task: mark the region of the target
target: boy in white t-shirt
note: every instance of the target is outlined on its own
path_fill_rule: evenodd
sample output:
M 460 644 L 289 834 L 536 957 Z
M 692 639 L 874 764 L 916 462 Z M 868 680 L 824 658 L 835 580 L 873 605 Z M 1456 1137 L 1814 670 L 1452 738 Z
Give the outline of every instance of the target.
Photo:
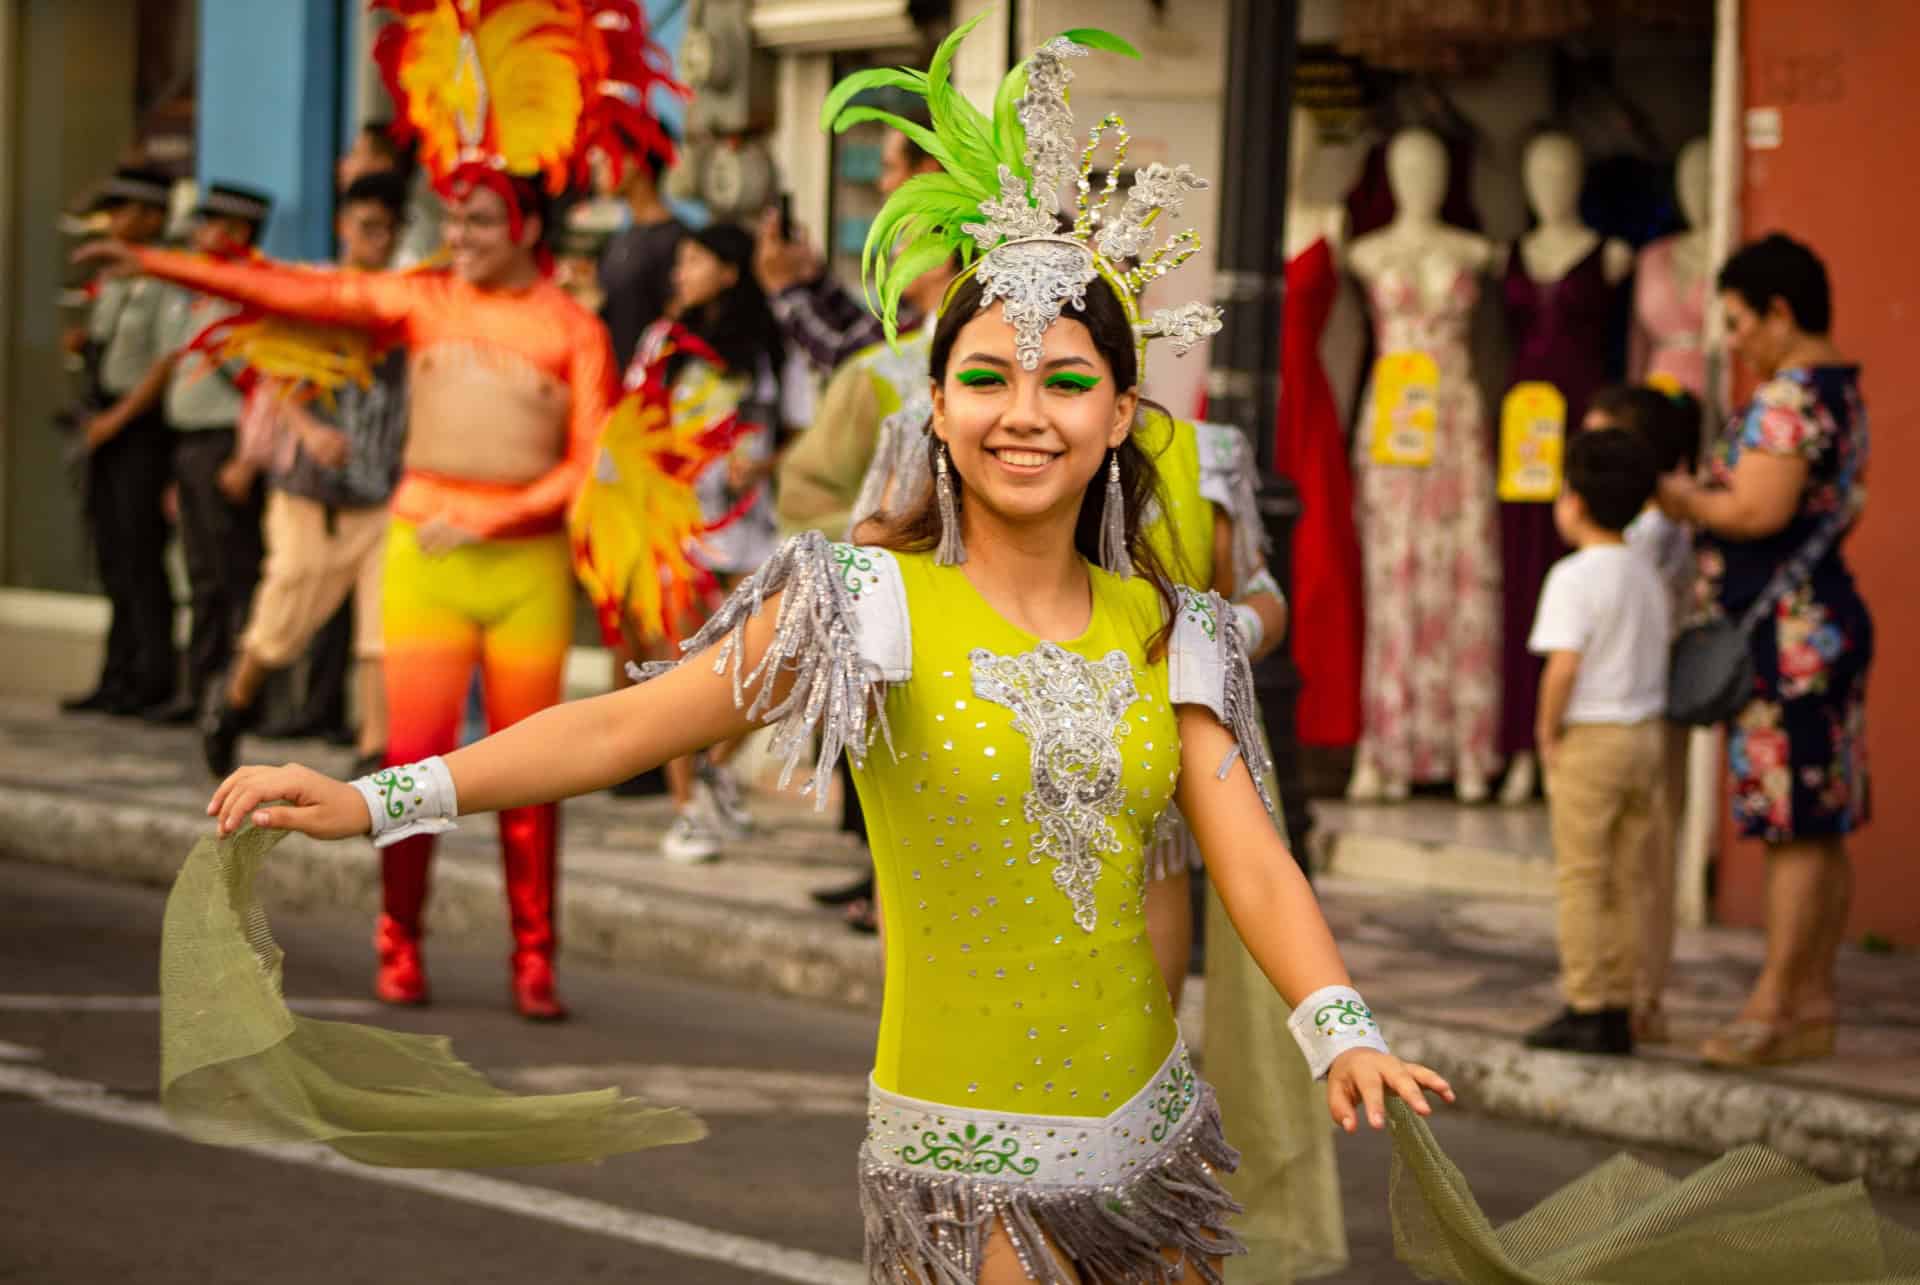
M 1557 881 L 1557 924 L 1565 1011 L 1525 1037 L 1531 1047 L 1626 1055 L 1634 1048 L 1630 1022 L 1638 947 L 1636 893 L 1661 781 L 1670 624 L 1667 592 L 1649 561 L 1626 545 L 1622 533 L 1651 496 L 1656 480 L 1652 449 L 1642 437 L 1622 429 L 1604 429 L 1576 434 L 1566 445 L 1564 491 L 1555 503 L 1555 527 L 1575 552 L 1555 563 L 1542 590 L 1528 649 L 1545 657 L 1536 733 L 1546 777 Z
M 1669 1032 L 1663 1001 L 1674 948 L 1676 880 L 1681 828 L 1687 800 L 1687 756 L 1690 727 L 1668 722 L 1664 730 L 1663 778 L 1639 890 L 1639 950 L 1631 1025 L 1636 1044 L 1668 1042 Z M 1637 433 L 1651 444 L 1657 476 L 1683 469 L 1690 476 L 1697 467 L 1702 419 L 1700 403 L 1686 392 L 1671 392 L 1645 385 L 1616 385 L 1599 391 L 1589 403 L 1581 426 L 1586 429 L 1621 428 Z M 1622 533 L 1628 545 L 1650 560 L 1665 585 L 1676 634 L 1690 612 L 1698 576 L 1690 529 L 1649 502 Z

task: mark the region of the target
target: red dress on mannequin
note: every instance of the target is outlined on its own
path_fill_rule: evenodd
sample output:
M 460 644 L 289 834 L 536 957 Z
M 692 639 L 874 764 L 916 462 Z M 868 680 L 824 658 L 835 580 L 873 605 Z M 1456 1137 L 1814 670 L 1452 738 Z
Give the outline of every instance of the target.
M 1363 641 L 1363 569 L 1354 518 L 1353 482 L 1337 406 L 1317 349 L 1337 295 L 1338 281 L 1332 249 L 1322 237 L 1287 263 L 1281 360 L 1282 381 L 1276 428 L 1275 468 L 1297 488 L 1302 509 L 1292 535 L 1289 626 L 1291 654 L 1301 678 L 1296 721 L 1298 738 L 1304 745 L 1344 747 L 1357 743 L 1361 724 L 1360 676 Z

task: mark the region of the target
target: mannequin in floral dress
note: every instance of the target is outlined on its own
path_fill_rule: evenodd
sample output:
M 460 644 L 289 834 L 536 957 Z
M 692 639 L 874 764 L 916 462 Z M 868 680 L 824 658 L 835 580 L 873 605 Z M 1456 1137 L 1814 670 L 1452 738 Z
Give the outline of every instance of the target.
M 1446 149 L 1433 135 L 1414 129 L 1393 139 L 1387 167 L 1399 209 L 1393 224 L 1354 243 L 1348 261 L 1368 292 L 1380 354 L 1419 353 L 1433 360 L 1438 379 L 1431 393 L 1436 418 L 1429 463 L 1413 466 L 1376 461 L 1371 432 L 1357 433 L 1354 454 L 1366 594 L 1363 726 L 1348 797 L 1360 801 L 1404 799 L 1411 784 L 1452 779 L 1462 802 L 1484 801 L 1497 758 L 1500 569 L 1494 503 L 1494 480 L 1482 401 L 1470 367 L 1469 329 L 1482 278 L 1496 260 L 1495 246 L 1483 237 L 1438 222 L 1447 183 Z

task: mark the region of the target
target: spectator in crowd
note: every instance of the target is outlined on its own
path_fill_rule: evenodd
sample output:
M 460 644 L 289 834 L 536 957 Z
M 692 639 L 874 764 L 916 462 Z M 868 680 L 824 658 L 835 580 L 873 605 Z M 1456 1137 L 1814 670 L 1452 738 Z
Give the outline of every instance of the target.
M 362 123 L 349 150 L 336 161 L 336 192 L 344 192 L 353 182 L 374 172 L 390 172 L 399 175 L 408 193 L 404 222 L 392 262 L 393 267 L 404 269 L 421 265 L 439 252 L 442 240 L 442 203 L 427 173 L 416 168 L 414 150 L 395 140 L 392 121 L 377 119 Z
M 281 400 L 267 404 L 285 438 L 265 509 L 266 562 L 238 659 L 203 724 L 203 751 L 210 771 L 222 778 L 233 770 L 238 738 L 253 720 L 262 686 L 270 673 L 289 664 L 351 594 L 360 722 L 356 776 L 381 767 L 386 740 L 380 611 L 388 500 L 399 477 L 406 430 L 406 353 L 395 347 L 380 360 L 371 386 L 340 389 L 332 407 Z M 392 171 L 372 171 L 355 180 L 340 197 L 336 225 L 342 267 L 355 271 L 381 271 L 395 252 L 407 197 L 403 179 Z
M 1858 370 L 1830 341 L 1832 305 L 1825 266 L 1810 247 L 1777 233 L 1740 248 L 1716 279 L 1730 350 L 1765 381 L 1711 449 L 1703 481 L 1679 469 L 1660 480 L 1662 508 L 1694 529 L 1701 579 L 1699 607 L 1708 615 L 1737 619 L 1765 597 L 1774 603 L 1748 640 L 1755 673 L 1752 697 L 1730 722 L 1728 744 L 1734 822 L 1740 835 L 1767 843 L 1767 954 L 1761 973 L 1735 1021 L 1706 1042 L 1702 1055 L 1716 1065 L 1754 1065 L 1829 1056 L 1834 1044 L 1836 962 L 1850 907 L 1851 875 L 1844 839 L 1870 817 L 1865 732 L 1867 676 L 1873 652 L 1873 621 L 1839 547 L 1864 507 L 1868 436 Z
M 244 401 L 231 371 L 186 352 L 189 344 L 203 330 L 233 313 L 235 306 L 212 296 L 169 285 L 164 290 L 155 318 L 155 362 L 124 401 L 130 416 L 160 402 L 174 434 L 172 468 L 189 583 L 191 619 L 186 688 L 177 699 L 145 711 L 149 721 L 168 726 L 194 722 L 208 690 L 229 665 L 245 623 L 263 555 L 261 530 L 264 490 L 256 469 L 237 453 L 237 426 Z M 201 200 L 191 238 L 194 250 L 216 258 L 232 258 L 250 253 L 269 215 L 271 200 L 265 194 L 229 184 L 211 184 Z
M 694 479 L 701 517 L 710 529 L 685 552 L 725 592 L 757 568 L 774 549 L 773 507 L 769 494 L 781 423 L 778 373 L 782 357 L 777 328 L 751 272 L 753 238 L 732 224 L 715 224 L 686 234 L 677 250 L 668 314 L 642 336 L 625 380 L 630 389 L 656 377 L 670 390 L 672 413 L 716 425 L 733 413 L 747 430 L 730 455 L 712 462 Z M 664 765 L 677 816 L 662 842 L 662 855 L 672 862 L 695 863 L 715 860 L 727 840 L 744 838 L 753 825 L 742 788 L 727 765 L 734 745 L 726 744 Z M 638 448 L 621 435 L 617 418 L 600 439 L 600 464 L 583 485 L 572 516 L 576 552 L 593 570 L 584 580 L 600 587 L 601 618 L 630 623 L 629 604 L 620 596 L 638 573 L 623 545 L 596 522 L 625 502 L 620 480 L 640 469 L 626 462 Z M 679 614 L 672 603 L 698 594 L 702 585 L 682 585 L 669 595 L 670 627 L 682 639 L 697 633 L 714 601 L 697 602 L 696 609 Z M 659 639 L 628 638 L 626 643 L 656 647 L 655 659 L 677 659 L 678 650 Z
M 129 714 L 171 703 L 178 679 L 173 633 L 173 604 L 163 556 L 168 536 L 163 497 L 171 478 L 171 436 L 156 396 L 133 397 L 156 359 L 156 313 L 165 288 L 141 277 L 117 277 L 101 282 L 85 331 L 74 338 L 88 371 L 90 416 L 82 426 L 86 453 L 85 499 L 89 533 L 112 614 L 100 677 L 91 692 L 62 703 L 66 711 Z M 156 240 L 164 231 L 172 180 L 160 172 L 123 167 L 109 180 L 96 205 L 106 213 L 112 237 L 139 245 Z
M 651 151 L 635 158 L 626 170 L 624 193 L 632 222 L 609 239 L 600 256 L 599 279 L 603 300 L 599 312 L 609 331 L 617 369 L 625 370 L 633 359 L 641 334 L 665 313 L 672 293 L 672 276 L 678 244 L 687 231 L 661 198 L 660 186 L 669 161 L 659 151 Z
M 794 229 L 783 229 L 778 210 L 767 210 L 760 223 L 752 267 L 789 347 L 804 354 L 821 377 L 832 374 L 852 356 L 884 340 L 882 324 L 861 299 L 826 274 L 820 254 L 800 235 L 788 236 Z M 890 195 L 913 176 L 940 172 L 939 163 L 899 130 L 889 130 L 883 143 L 878 188 L 883 196 Z M 929 308 L 918 301 L 900 311 L 899 332 L 916 331 L 938 303 Z
M 298 705 L 283 711 L 277 720 L 268 712 L 276 702 L 266 699 L 257 733 L 268 738 L 321 737 L 341 746 L 362 744 L 367 729 L 350 726 L 347 695 L 350 671 L 354 668 L 355 604 L 351 595 L 311 639 L 305 660 L 305 680 Z M 389 121 L 374 120 L 363 123 L 348 150 L 336 162 L 336 211 L 340 208 L 341 196 L 360 179 L 377 174 L 392 175 L 408 198 L 388 264 L 411 265 L 432 252 L 438 241 L 439 203 L 424 183 L 416 188 L 411 151 L 395 141 Z M 402 252 L 418 222 L 428 226 L 429 240 L 409 255 Z
M 1557 530 L 1575 551 L 1554 564 L 1543 587 L 1528 648 L 1545 659 L 1535 733 L 1546 776 L 1556 873 L 1557 927 L 1564 1011 L 1526 1036 L 1530 1047 L 1621 1055 L 1633 1051 L 1631 1020 L 1638 932 L 1632 913 L 1659 790 L 1671 625 L 1666 593 L 1652 564 L 1627 546 L 1623 532 L 1644 506 L 1657 485 L 1652 449 L 1643 438 L 1621 429 L 1601 429 L 1576 435 L 1567 443 L 1564 488 L 1553 509 Z
M 1662 1002 L 1673 954 L 1675 883 L 1681 822 L 1685 813 L 1689 727 L 1668 721 L 1664 727 L 1664 774 L 1639 885 L 1639 946 L 1632 1023 L 1635 1045 L 1667 1043 L 1669 1030 Z M 1637 434 L 1649 442 L 1658 474 L 1697 467 L 1702 407 L 1689 393 L 1646 386 L 1617 385 L 1602 390 L 1592 399 L 1582 421 L 1583 429 L 1622 428 Z M 1653 565 L 1666 589 L 1674 633 L 1688 612 L 1696 573 L 1690 532 L 1650 501 L 1623 532 L 1627 543 Z

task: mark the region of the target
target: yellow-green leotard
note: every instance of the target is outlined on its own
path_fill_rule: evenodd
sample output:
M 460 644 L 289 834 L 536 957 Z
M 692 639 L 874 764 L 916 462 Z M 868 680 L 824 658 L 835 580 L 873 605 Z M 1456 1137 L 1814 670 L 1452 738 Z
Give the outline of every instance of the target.
M 1178 1034 L 1144 929 L 1143 851 L 1177 781 L 1181 757 L 1165 662 L 1147 660 L 1147 643 L 1161 627 L 1162 607 L 1152 584 L 1090 568 L 1094 602 L 1086 633 L 1058 644 L 1043 642 L 1000 619 L 957 567 L 939 567 L 930 555 L 864 553 L 896 563 L 912 628 L 912 679 L 888 689 L 884 709 L 899 759 L 877 750 L 853 774 L 867 817 L 887 935 L 886 989 L 874 1074 L 879 1087 L 916 1098 L 1027 1113 L 1100 1116 L 1131 1095 L 1165 1058 Z

